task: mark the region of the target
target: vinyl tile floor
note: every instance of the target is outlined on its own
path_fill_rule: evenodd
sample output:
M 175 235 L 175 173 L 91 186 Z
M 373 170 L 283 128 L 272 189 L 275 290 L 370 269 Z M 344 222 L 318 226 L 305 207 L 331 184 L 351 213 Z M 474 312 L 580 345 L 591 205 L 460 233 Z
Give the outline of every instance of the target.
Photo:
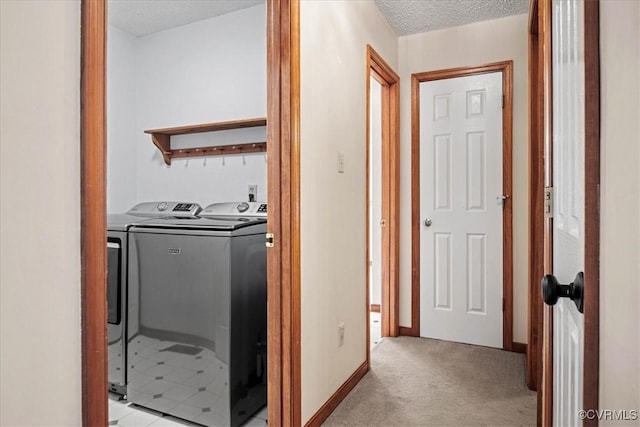
M 109 426 L 136 427 L 173 427 L 196 426 L 201 426 L 201 424 L 196 424 L 171 416 L 132 404 L 124 400 L 119 400 L 118 396 L 109 394 Z M 267 426 L 267 408 L 265 407 L 245 423 L 242 427 L 262 427 Z
M 109 394 L 109 426 L 136 427 L 148 427 L 146 426 L 161 427 L 200 426 L 200 424 L 195 424 L 188 421 L 135 405 L 124 400 L 119 400 L 118 396 Z M 370 346 L 373 348 L 382 341 L 381 332 L 381 317 L 380 313 L 370 312 Z M 267 426 L 267 408 L 265 407 L 246 423 L 242 427 L 262 427 Z

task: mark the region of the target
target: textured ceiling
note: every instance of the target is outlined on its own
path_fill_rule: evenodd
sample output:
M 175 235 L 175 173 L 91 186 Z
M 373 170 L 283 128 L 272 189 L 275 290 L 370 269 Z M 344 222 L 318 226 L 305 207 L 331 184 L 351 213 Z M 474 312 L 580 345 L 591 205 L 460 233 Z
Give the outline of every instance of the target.
M 265 2 L 265 0 L 108 0 L 108 20 L 110 24 L 135 36 L 141 36 L 191 23 L 253 6 Z
M 373 0 L 391 25 L 397 35 L 407 35 L 451 27 L 513 15 L 527 13 L 530 0 Z M 265 0 L 109 0 L 109 23 L 135 36 L 141 36 L 194 22 L 264 3 Z
M 374 0 L 398 36 L 425 32 L 499 18 L 528 12 L 529 0 Z

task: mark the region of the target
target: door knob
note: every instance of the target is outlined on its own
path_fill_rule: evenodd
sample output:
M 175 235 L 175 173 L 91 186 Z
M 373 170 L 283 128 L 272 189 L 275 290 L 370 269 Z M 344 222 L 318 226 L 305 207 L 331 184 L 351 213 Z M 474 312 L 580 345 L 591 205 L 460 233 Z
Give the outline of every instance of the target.
M 424 225 L 427 227 L 430 227 L 432 224 L 432 220 L 430 218 L 426 218 L 424 221 Z
M 568 285 L 559 284 L 554 275 L 545 275 L 541 281 L 543 301 L 548 305 L 555 305 L 560 297 L 570 298 L 575 303 L 577 308 L 580 313 L 583 313 L 583 309 L 584 283 L 583 272 L 579 272 L 572 283 Z

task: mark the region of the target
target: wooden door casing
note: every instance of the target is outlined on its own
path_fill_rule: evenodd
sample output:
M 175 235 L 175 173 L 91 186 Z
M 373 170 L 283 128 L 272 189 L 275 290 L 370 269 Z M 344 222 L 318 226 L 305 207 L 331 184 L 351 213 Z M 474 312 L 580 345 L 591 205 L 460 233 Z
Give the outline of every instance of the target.
M 297 425 L 301 424 L 300 373 L 300 314 L 299 121 L 299 0 L 267 0 L 268 122 L 268 132 L 269 230 L 276 235 L 276 248 L 268 254 L 268 364 L 268 382 L 269 418 L 273 425 Z M 82 417 L 84 426 L 107 425 L 107 402 L 106 293 L 106 114 L 106 0 L 83 0 L 81 19 L 82 66 L 81 75 L 81 155 L 82 166 L 81 187 L 81 241 L 82 275 L 81 292 L 82 336 Z
M 381 216 L 385 221 L 385 225 L 382 229 L 381 250 L 382 266 L 381 306 L 382 336 L 398 336 L 399 332 L 399 202 L 400 198 L 399 181 L 400 142 L 399 137 L 399 76 L 372 46 L 367 45 L 366 56 L 366 142 L 368 147 L 370 136 L 370 79 L 373 78 L 380 83 L 381 88 L 382 170 Z M 367 235 L 366 272 L 366 301 L 367 325 L 369 325 L 370 304 L 369 299 L 369 244 L 371 237 L 369 233 L 370 214 L 368 201 L 370 197 L 369 192 L 369 172 L 371 161 L 369 150 L 367 148 L 366 163 L 367 176 L 366 183 L 366 230 Z M 370 357 L 369 331 L 367 327 L 367 363 Z
M 82 57 L 81 82 L 81 245 L 82 278 L 81 287 L 82 363 L 82 423 L 87 426 L 108 425 L 106 306 L 106 102 L 106 0 L 84 1 L 81 7 L 81 53 Z
M 544 186 L 543 119 L 544 115 L 543 104 L 542 78 L 543 74 L 542 65 L 542 41 L 539 30 L 541 15 L 537 0 L 531 0 L 529 12 L 529 78 L 528 82 L 529 92 L 529 139 L 528 143 L 529 163 L 529 183 L 528 256 L 528 325 L 527 329 L 528 335 L 526 366 L 526 380 L 528 387 L 532 390 L 537 390 L 541 382 L 542 372 L 541 368 L 542 346 L 541 332 L 543 303 L 540 297 L 540 279 L 544 274 L 544 261 L 543 232 L 545 219 L 543 214 Z

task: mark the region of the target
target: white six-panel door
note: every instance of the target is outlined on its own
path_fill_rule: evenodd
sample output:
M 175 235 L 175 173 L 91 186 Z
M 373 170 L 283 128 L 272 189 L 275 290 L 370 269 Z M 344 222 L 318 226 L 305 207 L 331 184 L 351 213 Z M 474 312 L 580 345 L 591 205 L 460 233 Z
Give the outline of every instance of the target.
M 420 241 L 420 336 L 501 348 L 503 343 L 503 182 L 502 72 L 495 72 L 471 76 L 424 82 L 420 83 L 420 210 L 421 216 Z
M 553 273 L 559 283 L 570 284 L 578 272 L 584 270 L 584 169 L 585 117 L 583 13 L 585 4 L 580 0 L 553 0 L 552 5 L 552 39 L 553 101 L 553 172 L 554 194 L 553 225 Z M 577 414 L 582 407 L 583 353 L 584 320 L 573 301 L 561 297 L 554 307 L 553 320 L 554 326 L 553 349 L 554 390 L 553 415 L 554 426 L 572 426 L 583 425 Z

